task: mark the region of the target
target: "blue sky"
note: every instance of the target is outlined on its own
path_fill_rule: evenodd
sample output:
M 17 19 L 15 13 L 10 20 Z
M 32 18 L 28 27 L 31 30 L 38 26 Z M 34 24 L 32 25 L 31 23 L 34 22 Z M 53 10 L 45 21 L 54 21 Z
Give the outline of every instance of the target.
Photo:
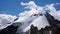
M 56 3 L 60 3 L 60 0 L 0 0 L 0 14 L 9 14 L 18 16 L 19 13 L 25 10 L 21 4 L 19 3 L 21 2 L 25 2 L 34 1 L 37 5 L 42 6 L 43 6 L 47 4 Z M 60 10 L 60 5 L 56 5 L 58 6 L 55 6 L 56 10 Z

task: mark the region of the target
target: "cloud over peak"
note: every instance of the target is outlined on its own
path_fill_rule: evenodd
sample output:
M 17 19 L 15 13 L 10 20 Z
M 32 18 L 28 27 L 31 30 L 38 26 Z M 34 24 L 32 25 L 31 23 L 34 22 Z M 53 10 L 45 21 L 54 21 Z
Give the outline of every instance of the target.
M 41 6 L 36 5 L 34 1 L 30 1 L 29 3 L 25 3 L 21 2 L 21 5 L 26 7 L 23 8 L 27 9 L 31 9 L 28 11 L 26 10 L 19 14 L 18 20 L 17 20 L 14 22 L 19 22 L 23 24 L 18 28 L 18 30 L 19 32 L 21 27 L 23 32 L 24 32 L 28 31 L 31 25 L 33 24 L 33 25 L 38 27 L 38 29 L 44 28 L 46 26 L 50 26 L 44 14 L 46 14 L 46 11 L 49 10 L 51 12 L 47 12 L 54 17 L 56 19 L 60 21 L 60 9 L 58 12 L 56 9 L 54 6 L 54 5 L 58 5 L 59 3 L 54 4 L 53 2 L 53 4 L 49 4 L 41 7 Z M 15 16 L 4 14 L 0 14 L 0 29 L 5 28 L 8 26 L 12 24 L 13 22 L 14 24 L 13 20 L 14 21 L 14 19 L 18 18 Z M 10 24 L 10 23 L 11 23 L 11 24 Z
M 41 28 L 46 26 L 49 26 L 49 24 L 45 16 L 43 16 L 44 14 L 46 14 L 46 10 L 49 10 L 50 12 L 47 13 L 51 14 L 55 19 L 60 20 L 60 15 L 58 14 L 59 12 L 56 10 L 56 8 L 54 7 L 54 5 L 57 5 L 57 3 L 56 4 L 52 3 L 52 4 L 49 4 L 41 7 L 41 6 L 36 5 L 34 1 L 31 1 L 27 3 L 23 3 L 22 1 L 21 4 L 22 6 L 26 6 L 24 8 L 26 8 L 26 9 L 31 9 L 29 11 L 27 11 L 26 10 L 25 11 L 19 14 L 20 16 L 19 19 L 16 22 L 20 22 L 25 24 L 22 25 L 22 28 L 25 33 L 30 27 L 33 24 L 34 26 L 37 26 L 39 30 Z M 40 15 L 40 14 L 43 14 L 43 15 Z M 45 10 L 45 9 L 47 9 Z M 41 25 L 41 24 L 43 24 Z M 43 26 L 41 27 L 41 26 Z M 57 18 L 58 17 L 58 18 Z M 39 24 L 40 24 L 40 25 Z M 20 28 L 19 28 L 20 29 Z

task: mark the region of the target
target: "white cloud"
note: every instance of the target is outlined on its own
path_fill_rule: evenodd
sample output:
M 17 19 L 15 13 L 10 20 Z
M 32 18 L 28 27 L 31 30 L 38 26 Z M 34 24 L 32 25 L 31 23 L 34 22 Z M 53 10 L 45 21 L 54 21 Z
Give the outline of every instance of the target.
M 4 14 L 0 14 L 0 30 L 5 28 L 15 22 L 12 21 L 18 17 L 10 15 Z
M 57 12 L 60 13 L 60 10 Z
M 34 8 L 38 6 L 33 2 L 35 1 L 30 1 L 29 3 L 25 3 L 21 2 L 21 5 L 26 6 L 28 7 L 26 8 L 31 8 L 31 10 L 34 6 Z
M 60 3 L 56 3 L 56 5 L 60 5 Z
M 41 14 L 41 13 L 45 13 L 45 11 L 43 10 L 43 7 L 39 7 L 39 6 L 37 6 L 34 2 L 34 1 L 32 1 L 28 3 L 24 3 L 23 2 L 21 4 L 25 6 L 26 5 L 26 7 L 29 6 L 27 9 L 29 8 L 29 9 L 32 9 L 28 11 L 25 11 L 19 14 L 20 17 L 19 18 L 20 20 L 15 21 L 17 22 L 17 21 L 21 21 L 22 23 L 24 20 L 28 18 L 29 19 L 29 17 L 31 17 L 31 15 L 34 15 L 34 14 Z M 32 4 L 32 5 L 31 4 Z M 31 6 L 30 5 L 31 5 Z M 31 8 L 30 8 L 31 7 Z

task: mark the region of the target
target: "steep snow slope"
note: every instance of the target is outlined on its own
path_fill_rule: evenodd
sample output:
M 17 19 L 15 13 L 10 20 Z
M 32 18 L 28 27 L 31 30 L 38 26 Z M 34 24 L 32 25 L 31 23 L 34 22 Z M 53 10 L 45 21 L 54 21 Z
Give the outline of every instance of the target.
M 40 29 L 46 27 L 44 26 L 49 26 L 49 24 L 45 16 L 45 15 L 41 16 L 40 16 L 33 21 L 30 25 L 23 30 L 25 32 L 29 30 L 31 26 L 32 25 L 37 26 L 39 30 Z

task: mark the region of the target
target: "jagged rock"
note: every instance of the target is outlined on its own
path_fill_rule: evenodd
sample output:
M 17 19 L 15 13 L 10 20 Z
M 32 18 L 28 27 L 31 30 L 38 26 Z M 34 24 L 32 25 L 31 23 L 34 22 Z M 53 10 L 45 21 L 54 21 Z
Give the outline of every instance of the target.
M 38 32 L 38 34 L 42 34 L 43 32 L 43 28 L 41 28 Z
M 30 34 L 60 34 L 60 24 L 59 24 L 59 27 L 58 24 L 56 26 L 46 26 L 45 28 L 42 28 L 40 30 L 36 29 L 37 27 L 36 28 L 32 25 L 30 29 Z M 36 30 L 35 29 L 36 29 Z
M 6 28 L 0 31 L 0 34 L 16 34 L 16 33 L 18 26 L 14 26 L 12 25 L 10 26 L 9 26 Z
M 60 21 L 59 21 L 55 19 L 54 18 L 54 17 L 50 15 L 50 14 L 46 12 L 46 14 L 45 15 L 50 25 L 57 25 L 55 24 L 60 23 Z
M 31 25 L 30 32 L 30 34 L 37 34 L 38 32 L 38 28 L 33 26 L 34 25 Z

